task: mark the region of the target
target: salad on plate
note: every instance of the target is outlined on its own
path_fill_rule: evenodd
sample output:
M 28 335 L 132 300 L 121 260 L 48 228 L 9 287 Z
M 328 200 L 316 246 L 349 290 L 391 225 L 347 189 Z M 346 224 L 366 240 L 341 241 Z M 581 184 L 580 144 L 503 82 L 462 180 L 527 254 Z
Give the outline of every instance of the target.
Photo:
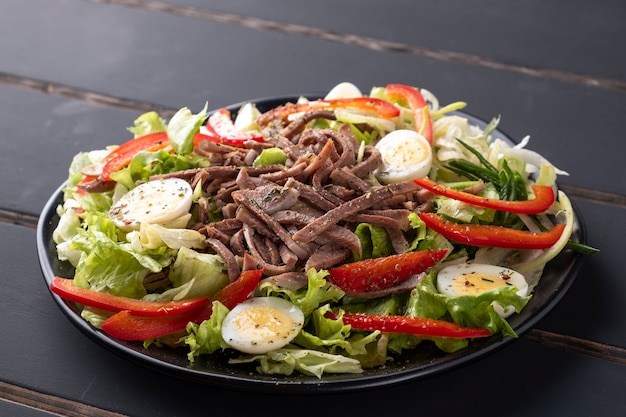
M 566 194 L 556 186 L 557 175 L 568 175 L 527 147 L 528 137 L 515 145 L 494 135 L 499 117 L 480 128 L 460 111 L 467 105 L 463 101 L 441 106 L 432 92 L 397 83 L 373 88 L 365 95 L 353 83 L 340 83 L 321 99 L 305 97 L 262 111 L 249 101 L 232 114 L 226 107 L 207 114 L 207 106 L 196 114 L 184 107 L 167 121 L 154 112 L 143 113 L 128 129 L 133 137 L 122 144 L 77 154 L 71 164 L 53 236 L 58 258 L 74 266 L 73 277 L 54 277 L 50 291 L 79 306 L 82 318 L 114 339 L 143 343 L 145 348 L 185 349 L 189 361 L 218 352 L 230 352 L 231 367 L 252 362 L 259 373 L 280 375 L 303 374 L 318 377 L 331 373 L 355 373 L 381 366 L 422 343 L 433 344 L 444 352 L 461 351 L 475 338 L 518 337 L 506 318 L 521 311 L 530 299 L 546 264 L 563 250 L 585 250 L 584 246 L 570 241 L 575 222 L 573 208 Z

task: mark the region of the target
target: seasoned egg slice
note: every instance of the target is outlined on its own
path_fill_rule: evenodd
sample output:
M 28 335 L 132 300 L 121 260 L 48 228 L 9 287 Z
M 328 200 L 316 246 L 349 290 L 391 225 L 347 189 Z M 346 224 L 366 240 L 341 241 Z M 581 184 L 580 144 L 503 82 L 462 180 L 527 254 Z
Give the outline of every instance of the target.
M 132 189 L 118 200 L 110 209 L 109 215 L 117 226 L 121 229 L 127 231 L 139 229 L 141 223 L 159 224 L 163 225 L 173 221 L 189 212 L 192 202 L 192 190 L 190 185 L 185 181 L 176 177 L 144 183 Z
M 506 286 L 514 286 L 517 290 L 517 295 L 524 297 L 529 294 L 529 289 L 527 281 L 522 274 L 505 267 L 486 264 L 466 263 L 463 264 L 447 266 L 438 272 L 437 279 L 437 288 L 441 293 L 453 296 L 460 296 L 477 295 L 498 288 Z M 510 316 L 515 310 L 513 306 L 503 306 L 495 304 L 494 308 L 501 316 L 506 317 Z
M 223 322 L 221 331 L 222 337 L 227 344 L 233 348 L 245 353 L 258 354 L 264 353 L 281 348 L 293 340 L 303 326 L 304 318 L 302 310 L 287 300 L 276 297 L 253 297 L 239 304 L 228 313 Z
M 375 173 L 376 176 L 379 181 L 386 184 L 411 180 L 424 177 L 428 175 L 432 165 L 432 150 L 430 145 L 424 137 L 415 131 L 406 129 L 402 129 L 391 132 L 386 135 L 376 144 L 376 148 L 380 151 L 382 159 L 382 164 Z

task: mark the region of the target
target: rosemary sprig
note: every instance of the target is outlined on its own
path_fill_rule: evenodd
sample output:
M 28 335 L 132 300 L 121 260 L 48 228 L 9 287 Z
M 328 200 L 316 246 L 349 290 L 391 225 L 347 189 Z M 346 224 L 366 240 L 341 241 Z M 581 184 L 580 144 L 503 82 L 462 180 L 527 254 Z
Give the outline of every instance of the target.
M 492 183 L 498 193 L 501 200 L 523 200 L 527 199 L 527 192 L 524 178 L 517 172 L 512 170 L 509 166 L 505 159 L 503 160 L 501 169 L 499 170 L 485 158 L 483 154 L 457 137 L 458 142 L 478 159 L 480 165 L 467 160 L 459 159 L 453 160 L 448 163 L 447 168 L 458 175 L 471 180 L 481 180 L 487 183 Z M 519 222 L 516 216 L 512 216 L 510 213 L 499 211 L 495 213 L 494 224 L 505 225 L 510 227 Z
M 458 175 L 474 181 L 481 180 L 484 182 L 492 183 L 498 192 L 500 199 L 505 200 L 524 200 L 528 199 L 528 194 L 525 181 L 519 172 L 511 170 L 506 160 L 503 160 L 500 171 L 484 157 L 481 153 L 471 146 L 460 139 L 456 138 L 458 142 L 470 152 L 477 157 L 481 165 L 462 159 L 451 160 L 446 167 L 448 169 Z M 497 211 L 494 218 L 493 224 L 498 224 L 503 226 L 512 227 L 520 223 L 518 217 L 502 211 Z M 585 255 L 593 255 L 599 252 L 599 249 L 580 243 L 571 240 L 567 243 L 566 248 Z

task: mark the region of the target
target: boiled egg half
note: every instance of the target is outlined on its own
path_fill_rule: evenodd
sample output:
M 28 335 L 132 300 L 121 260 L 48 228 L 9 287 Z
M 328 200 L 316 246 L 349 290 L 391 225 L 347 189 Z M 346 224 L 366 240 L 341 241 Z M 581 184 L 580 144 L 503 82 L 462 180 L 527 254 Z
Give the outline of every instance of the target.
M 405 129 L 399 129 L 391 132 L 381 138 L 375 146 L 381 152 L 382 164 L 375 172 L 376 178 L 382 183 L 386 184 L 406 181 L 424 177 L 429 174 L 432 164 L 432 150 L 430 145 L 426 139 L 416 131 Z
M 451 265 L 444 268 L 439 271 L 437 277 L 437 289 L 442 293 L 451 296 L 476 296 L 488 291 L 507 286 L 511 286 L 517 289 L 516 294 L 521 297 L 526 297 L 529 293 L 529 287 L 527 282 L 523 275 L 515 271 L 508 268 L 489 264 L 463 263 L 464 264 Z M 494 310 L 503 317 L 509 317 L 516 309 L 512 306 L 502 306 L 498 304 L 494 304 Z
M 127 231 L 139 229 L 141 223 L 146 223 L 163 225 L 173 221 L 187 214 L 191 208 L 193 191 L 188 182 L 177 178 L 166 179 L 150 181 L 139 185 L 132 189 L 113 204 L 109 212 L 109 216 L 120 229 Z
M 358 87 L 352 83 L 348 82 L 341 82 L 335 86 L 329 91 L 325 97 L 326 100 L 335 99 L 352 98 L 356 98 L 364 96 Z
M 235 306 L 226 316 L 222 324 L 221 334 L 224 341 L 231 347 L 244 353 L 259 354 L 282 348 L 294 339 L 301 329 L 304 322 L 304 316 L 301 309 L 289 301 L 278 297 L 253 297 Z

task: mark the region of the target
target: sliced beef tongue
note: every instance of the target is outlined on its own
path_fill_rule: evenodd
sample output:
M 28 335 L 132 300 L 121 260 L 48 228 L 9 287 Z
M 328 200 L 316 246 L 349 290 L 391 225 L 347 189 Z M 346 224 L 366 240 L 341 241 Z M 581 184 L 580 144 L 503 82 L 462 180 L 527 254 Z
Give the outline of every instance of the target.
M 359 256 L 361 256 L 362 247 L 359 238 L 348 228 L 337 225 L 333 225 L 318 235 L 315 242 L 323 246 L 327 246 L 331 245 L 340 248 L 344 248 L 350 253 L 354 252 Z M 317 218 L 302 211 L 288 210 L 284 210 L 274 214 L 272 217 L 283 226 L 290 225 L 294 225 L 298 230 L 306 225 L 316 221 Z
M 295 271 L 293 272 L 288 272 L 268 277 L 263 279 L 262 283 L 270 283 L 284 289 L 295 291 L 305 287 L 308 282 L 308 277 L 306 272 L 300 271 Z
M 279 136 L 281 136 L 290 139 L 299 134 L 306 128 L 308 123 L 314 120 L 321 118 L 331 120 L 335 120 L 336 118 L 334 112 L 331 110 L 316 110 L 314 111 L 306 112 L 300 117 L 291 122 L 284 128 L 280 131 Z
M 275 185 L 262 185 L 254 189 L 241 190 L 233 192 L 233 198 L 235 202 L 241 205 L 253 204 L 260 210 L 270 215 L 279 211 L 286 210 L 295 205 L 299 197 L 299 193 L 296 189 Z
M 300 244 L 294 241 L 290 233 L 285 229 L 265 211 L 262 207 L 269 207 L 270 211 L 279 210 L 284 202 L 281 197 L 282 193 L 281 190 L 287 190 L 283 187 L 262 187 L 252 190 L 241 190 L 233 192 L 232 195 L 236 203 L 246 208 L 263 221 L 269 229 L 273 231 L 279 239 L 283 241 L 287 246 L 291 250 L 301 259 L 307 258 L 310 254 L 309 249 L 306 245 Z M 278 204 L 272 208 L 272 202 Z
M 410 193 L 417 190 L 420 187 L 412 181 L 407 181 L 399 183 L 383 186 L 375 187 L 367 193 L 349 201 L 327 212 L 323 215 L 307 225 L 294 234 L 293 240 L 297 242 L 309 242 L 326 230 L 349 217 L 369 208 L 385 200 L 395 196 Z
M 243 270 L 263 267 L 268 280 L 285 288 L 300 288 L 306 285 L 306 272 L 307 268 L 328 269 L 349 261 L 354 254 L 361 256 L 361 242 L 354 232 L 358 223 L 368 223 L 385 228 L 397 253 L 404 252 L 409 246 L 404 234 L 410 229 L 409 215 L 412 211 L 429 208 L 428 196 L 412 181 L 382 186 L 371 186 L 370 178 L 381 162 L 380 152 L 373 146 L 361 146 L 347 124 L 340 130 L 310 128 L 310 122 L 321 118 L 334 120 L 334 112 L 314 111 L 303 115 L 292 123 L 273 132 L 262 145 L 249 144 L 243 148 L 206 142 L 201 143 L 199 153 L 205 154 L 212 163 L 209 167 L 181 171 L 177 175 L 196 185 L 201 183 L 203 190 L 211 197 L 201 199 L 199 219 L 207 225 L 195 227 L 206 235 L 209 250 L 222 255 L 226 261 L 231 280 Z M 280 147 L 288 157 L 284 165 L 251 166 L 251 161 L 267 146 Z M 209 210 L 222 209 L 224 220 L 209 223 Z M 399 287 L 390 291 L 403 291 Z
M 409 292 L 413 290 L 422 280 L 426 275 L 425 273 L 421 273 L 412 276 L 408 279 L 400 283 L 390 287 L 380 290 L 371 291 L 365 292 L 346 292 L 346 295 L 356 298 L 365 299 L 371 299 L 393 294 L 399 294 Z
M 210 238 L 205 241 L 211 248 L 225 260 L 227 267 L 229 279 L 232 282 L 236 280 L 239 277 L 241 270 L 238 262 L 231 250 L 219 240 Z
M 333 267 L 346 262 L 350 258 L 352 254 L 351 250 L 333 242 L 322 246 L 310 256 L 305 265 L 305 270 L 312 268 L 318 270 L 325 269 L 329 269 Z

